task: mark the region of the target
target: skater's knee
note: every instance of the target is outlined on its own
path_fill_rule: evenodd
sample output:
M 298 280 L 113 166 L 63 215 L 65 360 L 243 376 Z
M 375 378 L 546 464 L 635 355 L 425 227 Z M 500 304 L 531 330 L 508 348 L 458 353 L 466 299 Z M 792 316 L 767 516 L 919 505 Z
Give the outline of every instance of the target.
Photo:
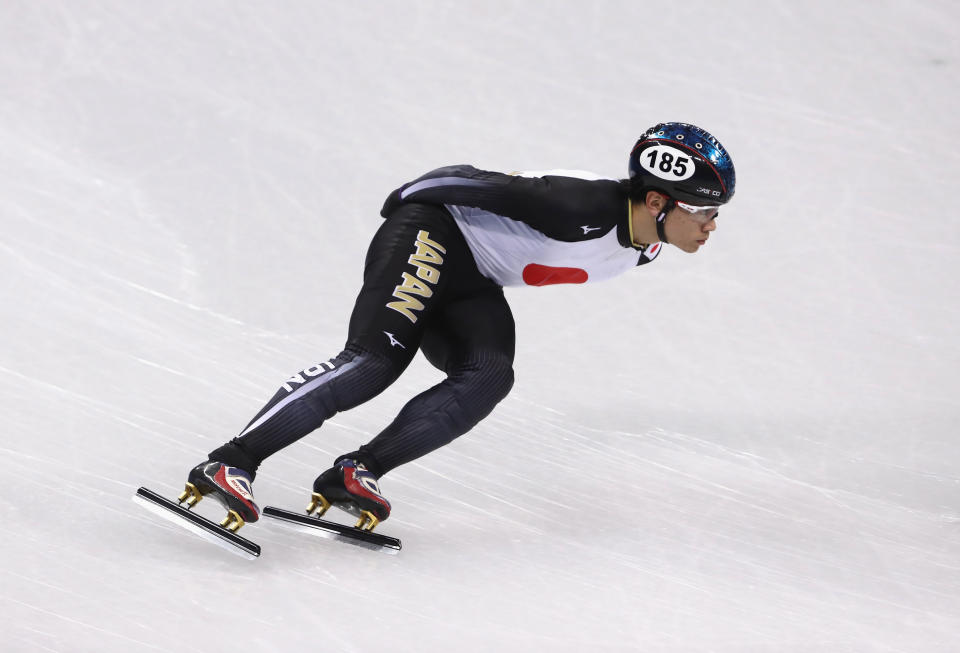
M 484 416 L 490 412 L 496 404 L 508 395 L 514 384 L 514 372 L 511 357 L 499 352 L 480 352 L 450 374 L 450 378 L 470 401 Z
M 391 382 L 397 379 L 407 366 L 404 361 L 395 359 L 382 353 L 351 345 L 348 345 L 340 355 L 343 359 L 354 363 L 367 374 L 372 376 L 379 380 Z
M 495 398 L 496 404 L 508 395 L 514 384 L 515 379 L 512 358 L 499 353 L 491 356 L 484 368 L 484 377 L 490 387 L 491 393 Z
M 333 386 L 339 410 L 346 410 L 362 403 L 379 394 L 393 383 L 400 375 L 406 367 L 380 353 L 348 348 L 341 355 L 346 362 L 338 380 Z
M 347 348 L 336 357 L 304 369 L 290 377 L 282 387 L 277 396 L 288 404 L 294 399 L 301 399 L 326 418 L 340 411 L 355 407 L 380 393 L 396 380 L 400 372 L 390 359 L 377 353 Z

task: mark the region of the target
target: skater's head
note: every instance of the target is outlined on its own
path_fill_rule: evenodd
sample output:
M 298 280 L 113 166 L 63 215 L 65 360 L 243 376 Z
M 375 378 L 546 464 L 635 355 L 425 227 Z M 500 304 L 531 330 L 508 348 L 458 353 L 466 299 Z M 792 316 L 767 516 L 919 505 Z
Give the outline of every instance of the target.
M 687 123 L 660 123 L 647 130 L 634 146 L 629 160 L 631 209 L 631 225 L 635 243 L 668 242 L 689 253 L 697 252 L 716 228 L 716 219 L 720 206 L 727 203 L 734 195 L 736 179 L 732 159 L 717 139 L 703 129 Z

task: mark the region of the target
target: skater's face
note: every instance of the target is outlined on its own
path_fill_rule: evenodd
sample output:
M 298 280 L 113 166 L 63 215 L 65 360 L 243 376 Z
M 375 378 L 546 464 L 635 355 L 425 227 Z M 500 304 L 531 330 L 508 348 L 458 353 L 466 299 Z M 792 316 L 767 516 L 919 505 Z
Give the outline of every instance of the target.
M 701 247 L 705 245 L 711 234 L 717 227 L 716 219 L 718 212 L 718 207 L 699 207 L 677 202 L 665 218 L 664 229 L 667 241 L 687 253 L 695 253 Z M 659 193 L 651 192 L 648 196 L 647 205 L 658 214 L 667 204 L 670 199 Z
M 699 211 L 691 213 L 678 204 L 668 215 L 664 226 L 668 242 L 688 253 L 695 253 L 706 243 L 712 232 L 716 230 L 716 211 L 705 213 Z

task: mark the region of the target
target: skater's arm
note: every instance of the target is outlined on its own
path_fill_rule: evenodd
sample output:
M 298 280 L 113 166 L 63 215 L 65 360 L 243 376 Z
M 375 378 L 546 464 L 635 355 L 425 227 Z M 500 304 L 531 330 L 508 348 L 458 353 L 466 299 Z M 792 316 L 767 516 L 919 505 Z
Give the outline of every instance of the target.
M 481 170 L 467 165 L 459 165 L 435 170 L 393 192 L 384 205 L 382 213 L 385 217 L 402 203 L 414 202 L 473 207 L 523 222 L 553 238 L 568 241 L 576 241 L 599 237 L 627 219 L 627 194 L 621 182 L 610 180 L 588 180 L 558 175 L 547 175 L 540 177 L 525 177 Z

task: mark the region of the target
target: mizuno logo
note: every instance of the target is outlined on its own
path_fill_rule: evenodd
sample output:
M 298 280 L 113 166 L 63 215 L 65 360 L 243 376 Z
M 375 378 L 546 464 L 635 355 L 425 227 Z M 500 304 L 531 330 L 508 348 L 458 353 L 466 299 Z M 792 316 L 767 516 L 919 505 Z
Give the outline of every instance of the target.
M 383 333 L 388 337 L 391 345 L 396 347 L 397 346 L 403 349 L 406 347 L 396 339 L 393 334 L 385 331 Z
M 596 228 L 585 225 L 580 227 L 583 231 L 584 235 L 586 235 L 593 231 L 602 229 L 598 227 Z

